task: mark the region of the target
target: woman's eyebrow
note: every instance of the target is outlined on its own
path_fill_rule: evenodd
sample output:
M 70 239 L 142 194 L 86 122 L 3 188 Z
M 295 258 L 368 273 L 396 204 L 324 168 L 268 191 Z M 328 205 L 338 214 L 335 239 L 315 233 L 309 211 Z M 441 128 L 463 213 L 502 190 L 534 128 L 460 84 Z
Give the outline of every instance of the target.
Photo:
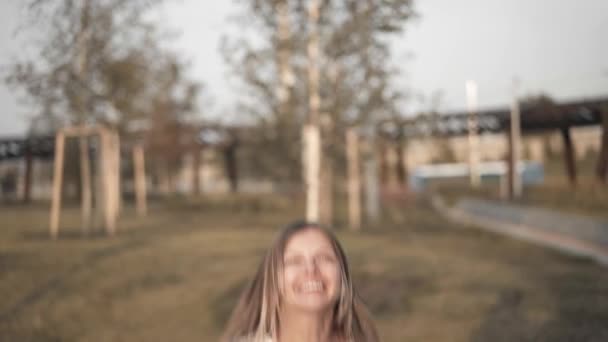
M 293 252 L 291 252 L 285 253 L 283 257 L 285 258 L 289 258 L 298 257 L 302 256 L 302 253 L 295 251 Z
M 328 247 L 322 247 L 313 251 L 311 254 L 327 254 L 336 255 L 336 254 L 332 248 Z M 308 253 L 306 253 L 302 251 L 289 251 L 291 252 L 286 252 L 283 257 L 285 258 L 301 256 Z

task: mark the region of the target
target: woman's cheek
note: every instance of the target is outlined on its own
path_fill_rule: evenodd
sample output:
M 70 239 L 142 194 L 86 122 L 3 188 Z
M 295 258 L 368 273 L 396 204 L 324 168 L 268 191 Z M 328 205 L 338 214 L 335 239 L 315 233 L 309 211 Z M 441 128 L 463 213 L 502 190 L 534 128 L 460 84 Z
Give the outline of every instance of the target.
M 283 283 L 284 283 L 286 287 L 291 287 L 297 275 L 297 271 L 295 267 L 287 267 L 284 272 L 283 275 L 284 280 Z
M 331 279 L 334 284 L 338 281 L 339 281 L 339 269 L 335 264 L 331 263 L 328 263 L 324 265 L 322 269 L 323 273 L 326 278 Z

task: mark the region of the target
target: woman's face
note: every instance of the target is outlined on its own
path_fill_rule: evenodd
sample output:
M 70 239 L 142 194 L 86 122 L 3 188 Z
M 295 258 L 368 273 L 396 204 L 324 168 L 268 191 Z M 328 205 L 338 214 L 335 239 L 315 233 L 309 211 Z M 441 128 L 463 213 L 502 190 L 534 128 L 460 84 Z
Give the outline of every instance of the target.
M 331 308 L 337 300 L 341 284 L 340 269 L 338 259 L 330 241 L 319 229 L 310 228 L 299 232 L 292 236 L 287 242 L 284 254 L 284 270 L 281 278 L 282 290 L 282 300 L 285 306 L 292 309 L 314 312 L 319 312 Z

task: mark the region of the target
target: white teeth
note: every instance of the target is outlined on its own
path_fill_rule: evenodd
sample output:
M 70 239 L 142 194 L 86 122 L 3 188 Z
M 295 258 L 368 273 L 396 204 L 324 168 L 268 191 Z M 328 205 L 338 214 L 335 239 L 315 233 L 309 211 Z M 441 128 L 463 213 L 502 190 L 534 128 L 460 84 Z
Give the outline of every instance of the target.
M 307 281 L 309 282 L 304 282 L 301 286 L 301 290 L 304 292 L 318 292 L 322 290 L 323 288 L 323 284 L 319 281 Z

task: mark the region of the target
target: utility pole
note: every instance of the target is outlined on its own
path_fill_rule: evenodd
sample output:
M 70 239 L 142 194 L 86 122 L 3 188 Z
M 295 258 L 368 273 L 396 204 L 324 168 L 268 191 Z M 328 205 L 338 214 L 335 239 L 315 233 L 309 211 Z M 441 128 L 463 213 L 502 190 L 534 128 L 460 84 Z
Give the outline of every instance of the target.
M 513 97 L 511 105 L 510 126 L 510 132 L 509 147 L 510 151 L 509 156 L 509 193 L 511 199 L 519 198 L 522 193 L 522 186 L 519 167 L 521 156 L 521 135 L 520 112 L 518 97 L 518 89 L 519 85 L 517 80 L 515 80 L 513 86 Z
M 470 80 L 466 82 L 466 89 L 468 112 L 468 136 L 469 172 L 470 184 L 472 188 L 479 188 L 481 181 L 479 171 L 479 138 L 478 129 L 477 106 L 477 85 L 475 81 Z

